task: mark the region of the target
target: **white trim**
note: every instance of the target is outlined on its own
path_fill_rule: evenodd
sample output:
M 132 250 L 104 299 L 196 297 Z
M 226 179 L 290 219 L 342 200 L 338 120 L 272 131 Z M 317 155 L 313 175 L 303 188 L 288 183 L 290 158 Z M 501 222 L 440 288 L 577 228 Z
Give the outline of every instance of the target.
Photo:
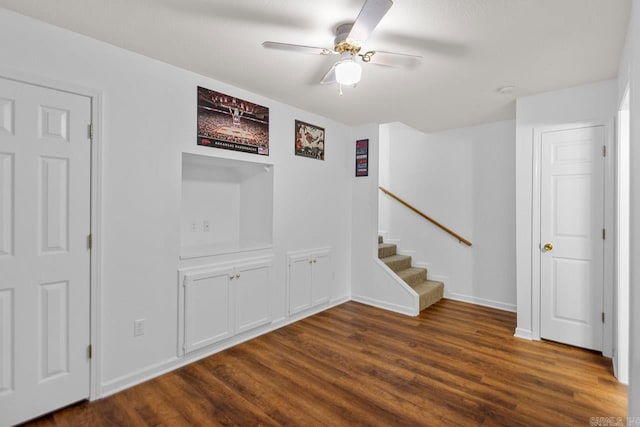
M 605 126 L 605 136 L 606 156 L 604 160 L 604 227 L 606 231 L 606 237 L 604 241 L 603 286 L 603 310 L 605 314 L 605 321 L 603 327 L 603 347 L 602 352 L 605 357 L 612 357 L 613 351 L 613 341 L 615 317 L 613 307 L 614 288 L 615 284 L 614 275 L 614 254 L 615 232 L 614 220 L 615 190 L 615 157 L 614 142 L 616 130 L 615 121 L 613 117 Z
M 336 300 L 333 304 L 326 304 L 311 309 L 277 323 L 275 322 L 234 336 L 221 342 L 193 352 L 182 357 L 173 357 L 103 383 L 101 391 L 102 393 L 101 397 L 106 397 L 149 380 L 217 353 L 225 350 L 242 343 L 253 339 L 331 308 L 342 304 L 350 300 L 350 298 Z
M 93 127 L 93 138 L 91 142 L 91 185 L 90 206 L 92 245 L 90 253 L 90 343 L 92 347 L 92 358 L 90 362 L 90 370 L 89 399 L 94 400 L 101 397 L 100 386 L 102 380 L 101 357 L 102 346 L 101 331 L 101 289 L 102 267 L 102 160 L 102 125 L 103 103 L 101 91 L 21 71 L 0 68 L 0 77 L 28 84 L 87 97 L 91 102 L 91 119 Z
M 533 338 L 532 331 L 528 329 L 516 328 L 514 335 L 514 337 L 527 340 L 533 340 Z
M 504 311 L 513 312 L 517 312 L 517 306 L 514 304 L 510 304 L 492 300 L 478 297 L 455 293 L 446 292 L 446 286 L 444 298 L 462 302 L 471 303 L 477 305 L 496 309 Z
M 419 296 L 417 292 L 403 280 L 390 268 L 379 258 L 377 256 L 374 260 L 397 284 L 401 286 L 404 291 L 413 297 L 415 306 L 419 313 Z M 391 306 L 395 306 L 393 303 Z
M 419 316 L 419 310 L 414 307 L 405 306 L 389 303 L 388 302 L 375 299 L 358 295 L 352 295 L 352 301 L 364 304 L 378 308 L 383 309 L 405 315 L 414 316 Z
M 533 129 L 533 140 L 532 191 L 532 207 L 531 216 L 532 220 L 531 237 L 531 316 L 532 320 L 531 325 L 531 339 L 536 340 L 540 340 L 540 281 L 540 203 L 541 195 L 540 191 L 541 171 L 541 166 L 540 162 L 541 154 L 541 136 L 544 130 L 537 129 Z
M 613 182 L 613 173 L 609 165 L 612 157 L 612 119 L 609 119 L 570 123 L 534 128 L 533 133 L 532 197 L 531 252 L 532 279 L 531 288 L 531 310 L 532 322 L 531 339 L 540 341 L 540 306 L 540 243 L 540 202 L 541 195 L 540 191 L 541 169 L 541 139 L 542 133 L 573 129 L 602 126 L 604 130 L 604 142 L 607 147 L 607 156 L 604 160 L 605 169 L 603 178 L 605 191 L 603 202 L 605 212 L 604 227 L 613 235 L 612 219 L 613 205 L 606 206 L 612 196 Z M 605 240 L 603 266 L 604 270 L 603 281 L 603 311 L 605 311 L 605 317 L 612 317 L 612 305 L 606 303 L 612 300 L 613 286 L 612 273 L 612 253 L 613 247 L 611 238 Z M 603 330 L 603 355 L 611 357 L 612 349 L 612 329 L 605 323 Z M 611 280 L 607 287 L 607 279 Z

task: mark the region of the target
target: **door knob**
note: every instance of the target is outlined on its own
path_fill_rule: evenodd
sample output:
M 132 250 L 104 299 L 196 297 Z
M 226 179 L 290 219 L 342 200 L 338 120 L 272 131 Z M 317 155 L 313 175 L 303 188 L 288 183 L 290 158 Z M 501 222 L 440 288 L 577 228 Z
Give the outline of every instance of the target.
M 553 245 L 550 243 L 546 243 L 544 246 L 544 250 L 546 251 L 550 251 L 553 250 Z

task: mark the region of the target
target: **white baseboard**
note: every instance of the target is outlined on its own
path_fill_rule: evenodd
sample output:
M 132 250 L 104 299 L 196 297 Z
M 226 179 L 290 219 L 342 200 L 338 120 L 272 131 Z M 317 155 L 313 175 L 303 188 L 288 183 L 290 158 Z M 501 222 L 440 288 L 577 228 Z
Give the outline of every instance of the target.
M 510 312 L 516 312 L 517 308 L 515 304 L 511 304 L 477 297 L 454 293 L 446 292 L 446 283 L 445 281 L 445 293 L 444 297 L 448 299 L 475 304 L 478 305 Z M 434 280 L 440 280 L 435 277 L 434 275 Z
M 244 342 L 273 331 L 328 309 L 342 304 L 351 300 L 368 305 L 413 317 L 420 315 L 416 307 L 403 306 L 358 295 L 340 297 L 332 300 L 329 303 L 295 315 L 288 318 L 281 317 L 269 324 L 251 331 L 233 337 L 212 347 L 202 349 L 181 357 L 174 357 L 164 360 L 130 373 L 102 383 L 100 390 L 100 395 L 96 398 L 103 398 L 154 378 Z M 498 302 L 456 294 L 447 294 L 446 298 L 452 299 L 509 311 L 515 311 L 515 306 Z M 516 329 L 515 337 L 532 340 L 532 332 L 528 330 Z
M 292 316 L 288 318 L 281 318 L 269 324 L 251 331 L 237 335 L 216 345 L 195 351 L 182 357 L 173 357 L 103 383 L 101 387 L 101 394 L 96 398 L 103 398 L 121 391 L 202 359 L 214 354 L 278 329 L 328 309 L 342 304 L 350 300 L 350 297 L 342 297 L 333 300 L 326 304 Z
M 416 252 L 417 251 L 411 250 L 396 250 L 396 252 L 398 255 L 409 256 L 414 257 Z
M 516 328 L 514 335 L 515 337 L 527 340 L 533 340 L 533 335 L 531 330 L 524 329 L 520 328 Z
M 382 301 L 358 295 L 353 295 L 352 298 L 353 301 L 362 303 L 368 305 L 402 314 L 415 317 L 420 313 L 415 307 L 403 306 Z

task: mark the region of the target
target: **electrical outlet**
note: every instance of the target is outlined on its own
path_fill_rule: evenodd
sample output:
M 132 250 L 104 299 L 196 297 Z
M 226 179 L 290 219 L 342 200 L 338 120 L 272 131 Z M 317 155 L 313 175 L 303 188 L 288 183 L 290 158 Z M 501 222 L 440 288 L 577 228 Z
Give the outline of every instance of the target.
M 197 223 L 194 221 L 193 220 L 190 224 L 190 231 L 192 232 L 196 232 L 197 230 Z
M 209 232 L 210 230 L 210 224 L 209 220 L 204 220 L 203 223 L 203 231 L 205 232 Z
M 139 319 L 134 321 L 134 337 L 136 337 L 144 335 L 144 327 L 145 319 Z

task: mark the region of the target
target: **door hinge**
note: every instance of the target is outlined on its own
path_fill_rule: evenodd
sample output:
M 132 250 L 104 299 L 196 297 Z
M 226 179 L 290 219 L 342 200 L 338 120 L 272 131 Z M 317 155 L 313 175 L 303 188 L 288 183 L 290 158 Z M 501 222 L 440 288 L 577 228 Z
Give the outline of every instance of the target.
M 93 124 L 88 124 L 88 138 L 91 140 L 93 140 Z
M 90 345 L 92 344 L 88 345 L 87 350 L 87 355 L 90 360 L 92 357 L 92 345 Z
M 605 157 L 606 157 L 607 152 L 607 148 L 604 144 L 602 147 L 602 156 Z
M 606 238 L 606 231 L 603 227 L 602 232 L 602 239 L 605 240 Z
M 92 249 L 92 234 L 89 234 L 87 237 L 87 247 L 88 249 Z
M 602 312 L 601 315 L 602 323 L 605 323 L 605 312 Z

